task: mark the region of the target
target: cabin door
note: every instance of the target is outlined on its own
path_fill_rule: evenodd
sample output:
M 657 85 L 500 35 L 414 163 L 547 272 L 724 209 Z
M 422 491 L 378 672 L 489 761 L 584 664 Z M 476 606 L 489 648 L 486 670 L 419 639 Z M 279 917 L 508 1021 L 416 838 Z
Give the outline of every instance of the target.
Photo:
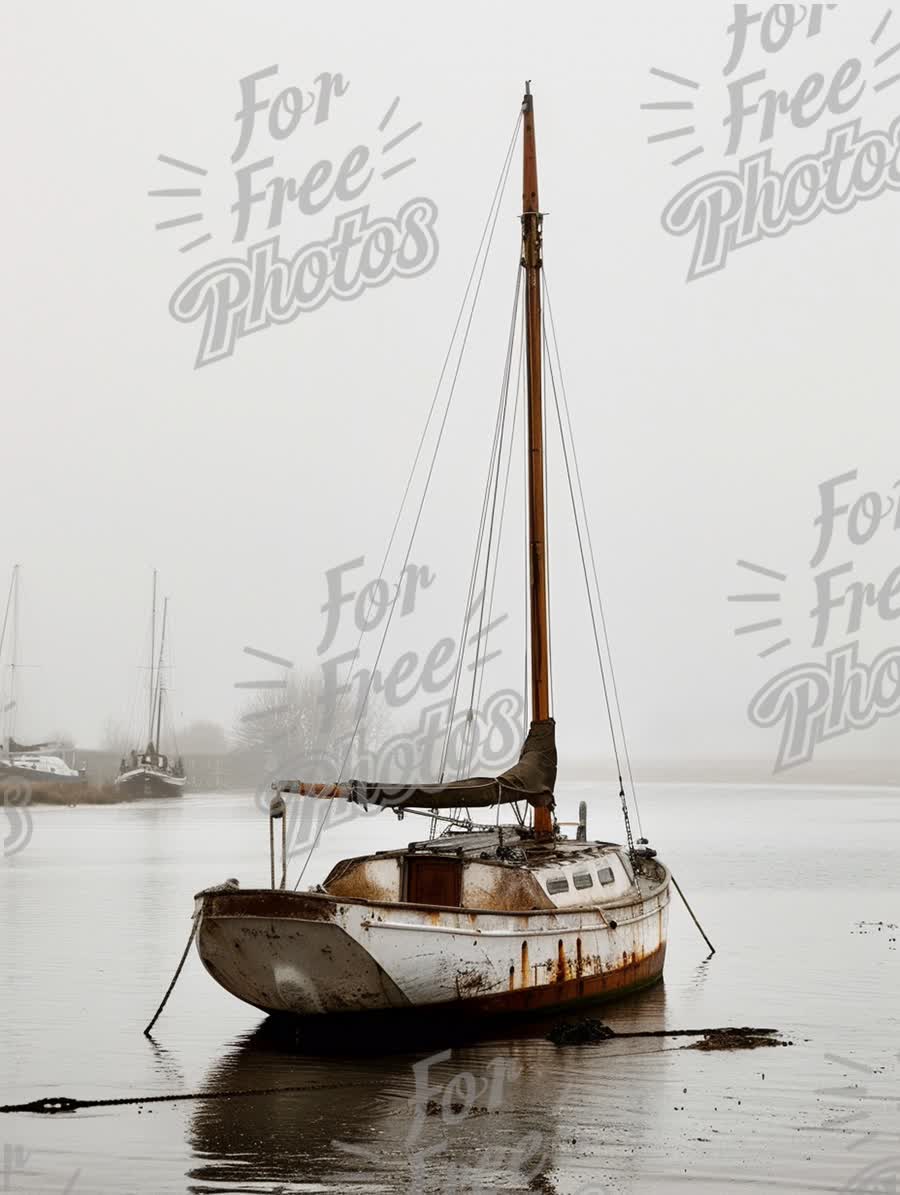
M 404 871 L 404 899 L 410 903 L 460 907 L 462 886 L 462 860 L 442 858 L 424 855 L 406 856 Z

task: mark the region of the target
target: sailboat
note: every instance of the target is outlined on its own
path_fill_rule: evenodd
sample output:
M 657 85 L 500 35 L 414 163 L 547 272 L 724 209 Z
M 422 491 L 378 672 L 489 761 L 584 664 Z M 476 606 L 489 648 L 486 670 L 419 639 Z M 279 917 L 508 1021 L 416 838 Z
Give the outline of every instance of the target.
M 66 750 L 63 745 L 54 741 L 25 744 L 15 739 L 18 703 L 17 682 L 19 667 L 18 650 L 19 594 L 20 567 L 17 563 L 13 569 L 0 635 L 0 658 L 9 633 L 11 641 L 9 663 L 5 670 L 7 683 L 0 705 L 3 732 L 0 736 L 0 781 L 23 780 L 56 784 L 84 783 L 86 773 L 70 766 L 59 752 Z
M 531 721 L 518 761 L 499 776 L 406 786 L 360 781 L 326 783 L 297 780 L 278 781 L 270 809 L 271 888 L 242 889 L 236 879 L 198 893 L 194 902 L 194 932 L 198 953 L 208 973 L 233 996 L 270 1014 L 309 1017 L 416 1009 L 484 1015 L 562 1008 L 619 997 L 658 981 L 664 971 L 671 874 L 643 837 L 633 840 L 620 770 L 619 785 L 625 816 L 626 844 L 588 840 L 584 814 L 574 840 L 563 835 L 554 814 L 557 759 L 554 720 L 551 713 L 542 376 L 542 215 L 539 208 L 533 96 L 527 84 L 520 117 L 524 146 L 520 284 L 524 286 L 527 431 L 530 702 Z M 287 890 L 284 836 L 280 882 L 276 883 L 274 825 L 285 824 L 285 796 L 431 813 L 528 805 L 532 822 L 476 827 L 469 823 L 405 847 L 340 861 L 321 884 L 308 891 Z
M 173 761 L 160 749 L 166 688 L 164 682 L 166 629 L 168 613 L 168 598 L 164 598 L 158 659 L 156 653 L 157 571 L 153 572 L 150 657 L 148 693 L 148 727 L 147 744 L 143 751 L 132 750 L 127 758 L 123 756 L 115 783 L 116 788 L 133 797 L 161 797 L 182 795 L 187 781 L 180 756 Z

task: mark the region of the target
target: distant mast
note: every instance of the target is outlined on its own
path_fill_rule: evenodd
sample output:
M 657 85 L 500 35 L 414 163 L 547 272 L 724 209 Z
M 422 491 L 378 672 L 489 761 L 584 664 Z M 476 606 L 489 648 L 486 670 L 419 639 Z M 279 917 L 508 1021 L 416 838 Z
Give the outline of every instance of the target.
M 0 636 L 0 660 L 3 652 L 10 616 L 12 614 L 12 628 L 11 633 L 12 643 L 9 667 L 9 691 L 5 695 L 0 681 L 0 699 L 5 698 L 0 714 L 0 749 L 11 751 L 11 742 L 15 732 L 17 655 L 18 645 L 18 587 L 20 566 L 17 564 L 13 567 Z
M 523 158 L 522 263 L 525 274 L 526 342 L 528 421 L 527 464 L 528 470 L 530 622 L 530 636 L 532 720 L 541 721 L 550 718 L 548 606 L 547 594 L 542 387 L 542 330 L 541 307 L 542 215 L 539 210 L 537 165 L 533 105 L 529 81 L 523 98 L 524 130 Z M 538 836 L 550 836 L 553 829 L 552 808 L 538 806 L 534 812 L 534 829 Z
M 167 620 L 168 596 L 164 600 L 157 672 L 157 690 L 156 703 L 157 707 L 155 748 L 158 756 L 161 752 L 160 741 L 161 734 L 162 708 L 164 690 L 163 681 L 163 666 Z
M 156 615 L 157 593 L 157 570 L 153 569 L 151 620 L 150 664 L 149 673 L 149 699 L 148 722 L 148 743 L 152 741 L 153 734 L 155 686 L 154 679 L 155 654 Z

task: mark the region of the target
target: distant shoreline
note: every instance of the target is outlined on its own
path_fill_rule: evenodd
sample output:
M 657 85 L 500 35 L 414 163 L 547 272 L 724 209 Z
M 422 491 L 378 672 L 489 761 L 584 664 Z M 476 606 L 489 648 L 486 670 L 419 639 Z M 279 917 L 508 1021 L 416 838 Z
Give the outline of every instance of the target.
M 96 785 L 74 782 L 58 784 L 17 780 L 0 784 L 0 804 L 7 792 L 16 793 L 15 804 L 64 806 L 79 805 L 106 805 L 127 803 L 135 798 L 110 784 Z M 28 795 L 22 796 L 25 785 L 24 792 Z
M 886 760 L 835 761 L 808 764 L 776 772 L 769 760 L 722 760 L 718 761 L 658 761 L 632 764 L 635 783 L 668 783 L 745 784 L 765 786 L 796 786 L 873 787 L 900 788 L 900 761 Z M 618 779 L 612 762 L 596 761 L 581 761 L 569 766 L 560 766 L 560 780 L 565 781 L 590 781 Z
M 725 759 L 711 760 L 661 760 L 633 761 L 633 777 L 638 790 L 644 784 L 750 785 L 773 788 L 794 787 L 875 788 L 900 789 L 900 760 L 877 759 L 818 761 L 776 773 L 771 759 Z M 78 751 L 76 764 L 87 769 L 88 784 L 44 784 L 32 786 L 31 801 L 36 804 L 65 805 L 101 805 L 126 803 L 135 798 L 119 792 L 112 783 L 121 761 L 114 753 Z M 237 753 L 185 756 L 185 767 L 188 777 L 188 792 L 235 794 L 255 790 L 265 773 L 264 760 Z M 615 763 L 607 759 L 561 760 L 558 778 L 560 784 L 586 782 L 604 785 L 619 784 Z

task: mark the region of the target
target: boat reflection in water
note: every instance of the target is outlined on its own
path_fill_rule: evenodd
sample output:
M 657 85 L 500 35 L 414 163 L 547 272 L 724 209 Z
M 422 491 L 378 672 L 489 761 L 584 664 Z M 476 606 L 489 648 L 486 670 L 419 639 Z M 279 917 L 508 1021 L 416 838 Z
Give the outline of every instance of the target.
M 208 1096 L 193 1106 L 188 1143 L 198 1161 L 188 1175 L 189 1191 L 275 1189 L 283 1193 L 306 1191 L 375 1192 L 596 1191 L 615 1178 L 623 1191 L 635 1175 L 634 1159 L 661 1097 L 659 1043 L 629 1040 L 577 1048 L 553 1046 L 545 1037 L 560 1018 L 547 1016 L 516 1022 L 516 1036 L 505 1036 L 501 1025 L 421 1018 L 378 1020 L 377 1036 L 365 1019 L 347 1018 L 330 1026 L 326 1017 L 313 1028 L 271 1017 L 227 1053 L 206 1078 Z M 616 1005 L 618 1024 L 662 1023 L 665 994 L 661 986 Z M 652 1083 L 644 1080 L 639 1055 L 653 1050 Z M 237 1098 L 224 1093 L 253 1092 Z

